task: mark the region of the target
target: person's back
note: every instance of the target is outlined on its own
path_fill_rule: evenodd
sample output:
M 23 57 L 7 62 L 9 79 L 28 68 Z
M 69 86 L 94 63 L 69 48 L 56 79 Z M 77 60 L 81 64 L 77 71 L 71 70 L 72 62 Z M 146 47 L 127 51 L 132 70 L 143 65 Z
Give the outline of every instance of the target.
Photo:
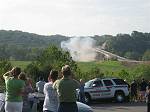
M 76 102 L 76 89 L 79 88 L 79 83 L 71 78 L 72 76 L 70 67 L 68 65 L 64 65 L 66 66 L 62 67 L 62 72 L 61 70 L 63 77 L 63 78 L 59 80 L 58 80 L 53 84 L 53 88 L 57 90 L 58 95 L 60 104 L 59 105 L 58 112 L 78 112 L 78 108 Z
M 23 93 L 23 107 L 22 112 L 30 112 L 31 111 L 31 107 L 28 96 L 30 92 L 31 94 L 33 91 L 33 89 L 31 85 L 29 80 L 27 79 L 26 74 L 22 72 L 22 74 L 21 72 L 18 78 L 24 81 L 25 81 L 25 85 Z
M 3 76 L 3 77 L 5 80 L 6 90 L 5 105 L 5 112 L 22 112 L 23 101 L 22 94 L 25 84 L 25 82 L 19 79 L 18 78 L 19 73 L 20 75 L 21 69 L 17 67 L 15 68 L 14 68 L 10 71 L 5 73 Z
M 58 92 L 59 94 L 58 95 L 61 103 L 62 102 L 76 102 L 76 89 L 79 88 L 79 85 L 75 80 L 67 78 L 63 78 L 63 79 L 57 81 L 58 85 L 57 83 Z
M 49 75 L 48 80 L 49 82 L 44 85 L 44 90 L 45 98 L 43 108 L 43 112 L 57 112 L 59 102 L 58 101 L 57 91 L 52 87 L 54 82 L 57 80 L 58 76 L 58 71 L 54 71 L 52 69 Z
M 37 91 L 40 93 L 43 93 L 44 86 L 46 82 L 42 79 L 44 78 L 40 78 L 40 82 L 39 80 L 36 84 Z
M 141 101 L 145 101 L 146 90 L 147 84 L 145 80 L 143 78 L 142 81 L 140 85 L 140 99 Z
M 136 82 L 135 83 L 135 79 L 131 84 L 130 89 L 131 87 L 131 101 L 137 102 L 137 98 L 138 96 L 137 92 L 138 86 Z
M 58 101 L 56 89 L 55 91 L 52 87 L 53 84 L 49 82 L 45 84 L 44 87 L 45 101 L 44 102 L 43 109 L 44 111 L 49 110 L 51 110 L 53 112 L 57 112 L 58 105 Z
M 137 88 L 138 86 L 136 82 L 132 82 L 134 83 L 131 83 L 131 91 L 137 91 Z
M 146 81 L 142 81 L 140 85 L 140 91 L 146 91 L 147 84 Z
M 6 101 L 10 101 L 11 102 L 15 101 L 19 102 L 22 101 L 22 97 L 20 93 L 20 91 L 24 86 L 25 85 L 24 81 L 17 79 L 16 79 L 12 77 L 8 77 L 10 78 L 6 78 L 5 82 L 6 86 Z

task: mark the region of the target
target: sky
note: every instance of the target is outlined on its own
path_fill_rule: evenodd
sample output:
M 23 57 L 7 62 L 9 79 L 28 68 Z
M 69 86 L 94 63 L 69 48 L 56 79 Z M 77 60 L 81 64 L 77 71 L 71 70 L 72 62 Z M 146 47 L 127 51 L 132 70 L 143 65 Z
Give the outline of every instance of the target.
M 115 35 L 119 33 L 130 33 L 133 31 L 150 32 L 150 0 L 0 0 L 0 30 L 19 30 L 27 32 L 35 33 L 43 35 L 50 35 L 59 34 L 69 36 L 85 36 L 102 35 L 107 34 L 111 35 Z

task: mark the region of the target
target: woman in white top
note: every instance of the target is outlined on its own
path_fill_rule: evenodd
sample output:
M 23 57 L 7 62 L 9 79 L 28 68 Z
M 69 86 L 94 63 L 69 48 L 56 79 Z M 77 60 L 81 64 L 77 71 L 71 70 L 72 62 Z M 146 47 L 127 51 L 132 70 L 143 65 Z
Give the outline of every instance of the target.
M 57 112 L 58 106 L 58 99 L 56 90 L 54 90 L 52 86 L 53 86 L 53 83 L 57 80 L 58 76 L 58 71 L 55 71 L 51 70 L 51 71 L 48 78 L 49 82 L 44 85 L 44 90 L 45 98 L 43 108 L 43 112 Z

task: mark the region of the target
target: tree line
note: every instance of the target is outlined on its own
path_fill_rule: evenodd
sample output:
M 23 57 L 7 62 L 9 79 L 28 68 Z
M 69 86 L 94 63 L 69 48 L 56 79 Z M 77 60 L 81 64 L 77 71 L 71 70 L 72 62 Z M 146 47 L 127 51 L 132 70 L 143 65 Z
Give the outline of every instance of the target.
M 132 35 L 126 34 L 119 34 L 108 40 L 107 39 L 106 50 L 119 55 L 123 57 L 129 58 L 130 59 L 141 60 L 145 61 L 150 60 L 150 33 L 144 33 L 136 31 L 134 31 L 130 34 Z
M 31 33 L 19 31 L 12 31 L 0 30 L 0 58 L 14 60 L 35 60 L 35 57 L 40 55 L 44 50 L 46 48 L 50 45 L 54 45 L 60 48 L 60 43 L 63 41 L 67 40 L 73 37 L 69 37 L 60 35 L 55 35 L 47 36 L 39 35 Z M 143 60 L 145 61 L 150 60 L 150 33 L 144 33 L 142 32 L 134 31 L 130 34 L 117 34 L 116 36 L 108 35 L 98 36 L 100 35 L 90 36 L 90 37 L 96 40 L 96 44 L 97 46 L 101 46 L 104 43 L 106 43 L 105 47 L 105 51 L 106 50 L 124 57 L 131 59 L 139 60 Z
M 124 79 L 130 82 L 134 79 L 139 80 L 142 78 L 144 78 L 148 80 L 150 80 L 150 64 L 141 64 L 136 67 L 130 72 L 124 69 L 118 72 L 111 72 L 103 71 L 99 68 L 97 67 L 93 67 L 90 71 L 86 71 L 84 72 L 79 69 L 82 69 L 78 66 L 77 62 L 73 61 L 71 56 L 70 56 L 69 52 L 64 51 L 58 47 L 54 46 L 49 46 L 48 48 L 44 49 L 42 53 L 33 61 L 26 67 L 24 71 L 26 72 L 29 77 L 33 79 L 34 82 L 38 80 L 39 76 L 41 76 L 42 75 L 46 81 L 50 71 L 50 70 L 54 69 L 60 71 L 62 66 L 67 64 L 71 67 L 73 75 L 76 79 L 80 79 L 81 78 L 85 80 L 86 81 L 95 78 L 100 77 L 98 78 L 112 77 L 116 77 Z M 6 71 L 11 70 L 12 66 L 9 60 L 3 59 L 1 59 L 0 62 L 0 82 L 1 82 L 0 86 L 4 86 L 4 82 L 2 76 Z

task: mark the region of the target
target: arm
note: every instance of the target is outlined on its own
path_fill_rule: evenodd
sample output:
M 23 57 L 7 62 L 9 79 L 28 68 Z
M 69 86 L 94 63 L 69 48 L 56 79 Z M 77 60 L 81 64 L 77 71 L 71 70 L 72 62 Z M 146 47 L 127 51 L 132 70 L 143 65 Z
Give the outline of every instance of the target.
M 4 80 L 5 79 L 11 75 L 12 73 L 13 72 L 10 71 L 6 72 L 3 76 Z
M 13 67 L 11 71 L 6 72 L 3 76 L 4 79 L 6 79 L 6 78 L 11 76 L 15 69 L 15 67 Z

